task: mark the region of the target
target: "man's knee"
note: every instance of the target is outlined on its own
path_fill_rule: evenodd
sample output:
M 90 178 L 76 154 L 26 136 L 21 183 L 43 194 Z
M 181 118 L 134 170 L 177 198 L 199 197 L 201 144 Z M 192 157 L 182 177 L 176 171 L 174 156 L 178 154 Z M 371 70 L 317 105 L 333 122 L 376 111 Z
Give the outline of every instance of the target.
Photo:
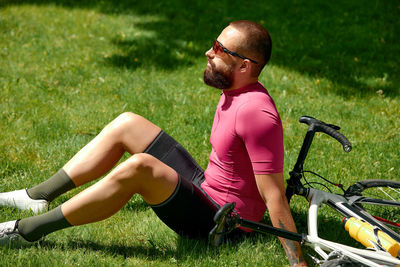
M 112 125 L 115 127 L 131 127 L 138 123 L 145 118 L 143 118 L 143 117 L 134 113 L 130 112 L 125 112 L 121 114 L 118 117 L 112 121 L 111 125 Z
M 151 155 L 143 153 L 139 153 L 133 155 L 124 162 L 118 166 L 118 175 L 114 176 L 114 180 L 115 179 L 122 183 L 133 183 L 140 184 L 143 179 L 147 176 L 147 177 L 152 173 L 153 167 L 152 163 L 154 159 Z
M 132 122 L 136 121 L 140 119 L 143 119 L 143 117 L 135 113 L 131 112 L 123 112 L 116 118 L 118 121 L 127 122 Z
M 124 112 L 118 116 L 106 126 L 103 130 L 103 131 L 108 132 L 112 132 L 118 134 L 123 134 L 128 130 L 133 128 L 139 124 L 141 120 L 145 119 L 139 115 L 136 114 L 131 112 Z
M 154 161 L 156 159 L 152 156 L 148 154 L 144 153 L 138 153 L 133 155 L 126 161 L 128 165 L 128 167 L 133 169 L 137 173 L 146 173 L 151 172 L 154 167 Z
M 140 194 L 145 200 L 145 201 L 151 204 L 160 203 L 169 197 L 173 192 L 178 182 L 178 174 L 171 168 L 161 162 L 151 155 L 144 153 L 139 153 L 134 155 L 118 166 L 117 175 L 113 175 L 111 179 L 114 179 L 114 182 L 118 183 L 121 189 Z

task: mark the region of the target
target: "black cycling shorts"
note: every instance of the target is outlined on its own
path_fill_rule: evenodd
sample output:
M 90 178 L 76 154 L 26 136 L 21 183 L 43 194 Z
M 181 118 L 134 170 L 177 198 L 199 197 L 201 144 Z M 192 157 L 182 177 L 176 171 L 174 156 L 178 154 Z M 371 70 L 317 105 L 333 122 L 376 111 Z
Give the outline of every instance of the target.
M 166 133 L 162 130 L 159 134 L 144 152 L 149 154 L 155 157 L 172 168 L 178 173 L 179 177 L 178 185 L 172 195 L 165 201 L 157 205 L 150 205 L 159 218 L 169 227 L 177 233 L 183 236 L 191 238 L 207 238 L 210 231 L 215 225 L 213 218 L 219 206 L 199 187 L 204 180 L 204 171 L 196 162 L 186 150 L 186 149 Z

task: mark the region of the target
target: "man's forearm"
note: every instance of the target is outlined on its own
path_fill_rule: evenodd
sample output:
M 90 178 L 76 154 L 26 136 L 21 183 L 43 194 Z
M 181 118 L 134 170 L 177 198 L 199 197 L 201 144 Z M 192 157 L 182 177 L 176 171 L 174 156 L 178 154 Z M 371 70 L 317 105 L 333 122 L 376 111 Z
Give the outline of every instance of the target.
M 305 261 L 302 254 L 300 244 L 296 241 L 291 240 L 283 238 L 279 238 L 282 244 L 288 258 L 289 262 L 291 266 L 295 266 L 299 264 L 305 264 Z M 297 232 L 287 228 L 284 223 L 280 220 L 279 221 L 279 228 L 293 232 Z
M 291 214 L 290 208 L 285 195 L 285 190 L 283 177 L 283 173 L 275 173 L 273 174 L 255 175 L 258 188 L 261 196 L 266 203 L 273 226 L 282 229 L 293 232 L 297 232 L 295 224 Z M 285 250 L 291 266 L 307 266 L 307 265 L 303 257 L 299 243 L 288 239 L 280 238 L 280 240 Z
M 286 203 L 281 203 L 277 205 L 273 203 L 269 203 L 269 211 L 271 220 L 274 227 L 278 227 L 285 230 L 292 232 L 297 232 L 297 230 L 288 205 L 286 201 Z M 280 241 L 282 244 L 288 258 L 289 262 L 291 266 L 307 266 L 307 265 L 302 254 L 301 249 L 299 242 L 279 237 Z

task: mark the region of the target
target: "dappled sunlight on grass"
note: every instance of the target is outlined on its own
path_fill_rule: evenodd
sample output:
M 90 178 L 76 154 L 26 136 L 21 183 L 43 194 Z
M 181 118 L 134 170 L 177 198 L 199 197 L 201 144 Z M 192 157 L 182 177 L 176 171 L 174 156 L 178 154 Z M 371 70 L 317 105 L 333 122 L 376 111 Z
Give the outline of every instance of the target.
M 338 85 L 331 90 L 342 96 L 364 96 L 373 94 L 379 90 L 388 96 L 399 96 L 399 68 L 396 60 L 400 52 L 397 45 L 399 33 L 397 14 L 399 9 L 395 1 L 383 2 L 376 1 L 372 5 L 366 0 L 352 2 L 340 1 L 324 3 L 301 0 L 293 1 L 252 2 L 245 5 L 224 1 L 217 1 L 212 7 L 206 2 L 187 3 L 177 0 L 165 2 L 153 0 L 145 1 L 83 1 L 22 0 L 4 2 L 3 9 L 28 4 L 40 8 L 57 7 L 72 11 L 71 18 L 77 9 L 89 14 L 86 20 L 96 26 L 96 34 L 104 34 L 111 30 L 114 34 L 103 40 L 113 42 L 118 50 L 102 51 L 105 61 L 111 65 L 135 69 L 151 65 L 159 68 L 172 70 L 191 65 L 197 57 L 202 56 L 205 50 L 220 31 L 229 21 L 246 18 L 262 23 L 271 33 L 274 46 L 272 60 L 274 64 L 320 79 L 326 78 Z M 82 35 L 86 30 L 79 25 L 71 23 L 69 29 L 81 29 Z M 370 82 L 384 77 L 385 82 Z M 49 28 L 60 20 L 48 22 Z M 118 20 L 120 25 L 112 25 Z M 93 13 L 98 20 L 93 20 Z M 108 26 L 102 26 L 102 21 Z
M 127 1 L 7 0 L 0 3 L 0 191 L 17 189 L 34 185 L 50 176 L 91 139 L 111 120 L 120 113 L 130 111 L 140 114 L 159 125 L 186 147 L 204 169 L 207 165 L 210 150 L 209 133 L 220 92 L 203 84 L 202 76 L 206 63 L 205 52 L 223 27 L 233 20 L 245 18 L 260 22 L 270 31 L 273 41 L 272 60 L 259 78 L 274 99 L 283 122 L 285 138 L 285 178 L 294 164 L 307 127 L 297 121 L 300 116 L 308 115 L 342 127 L 341 132 L 349 138 L 354 148 L 350 154 L 344 153 L 339 143 L 325 135 L 317 134 L 305 167 L 346 185 L 365 178 L 399 179 L 400 124 L 399 71 L 397 61 L 400 55 L 398 43 L 398 4 L 394 1 L 370 3 L 366 0 L 353 2 L 288 1 L 250 2 L 245 4 L 241 1 L 219 1 L 211 5 L 206 1 Z M 0 250 L 0 266 L 12 263 L 38 265 L 92 265 L 189 266 L 262 266 L 266 261 L 275 267 L 288 264 L 279 242 L 272 236 L 259 236 L 235 243 L 227 243 L 215 250 L 204 242 L 182 239 L 161 223 L 148 206 L 139 198 L 135 198 L 112 218 L 94 225 L 67 229 L 49 236 L 44 245 L 24 250 Z M 306 204 L 301 200 L 291 203 L 299 230 L 305 231 Z M 30 215 L 18 211 L 0 208 L 0 222 Z M 67 193 L 53 202 L 52 208 L 79 192 L 81 188 Z M 324 224 L 336 224 L 336 218 L 327 212 Z M 327 226 L 323 231 L 328 236 L 335 236 Z

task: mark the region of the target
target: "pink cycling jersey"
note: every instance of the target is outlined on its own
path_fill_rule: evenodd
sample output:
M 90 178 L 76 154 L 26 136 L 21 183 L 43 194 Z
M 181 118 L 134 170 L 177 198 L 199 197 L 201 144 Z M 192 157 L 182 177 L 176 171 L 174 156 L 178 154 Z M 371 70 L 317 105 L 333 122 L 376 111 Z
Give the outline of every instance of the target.
M 240 216 L 246 219 L 260 221 L 266 210 L 266 206 L 258 191 L 254 174 L 261 174 L 280 173 L 283 169 L 283 160 L 284 156 L 282 124 L 274 103 L 267 91 L 259 82 L 231 91 L 223 91 L 215 115 L 210 140 L 212 150 L 209 159 L 209 164 L 205 172 L 205 180 L 200 187 L 220 206 L 230 202 L 236 202 L 236 210 Z

